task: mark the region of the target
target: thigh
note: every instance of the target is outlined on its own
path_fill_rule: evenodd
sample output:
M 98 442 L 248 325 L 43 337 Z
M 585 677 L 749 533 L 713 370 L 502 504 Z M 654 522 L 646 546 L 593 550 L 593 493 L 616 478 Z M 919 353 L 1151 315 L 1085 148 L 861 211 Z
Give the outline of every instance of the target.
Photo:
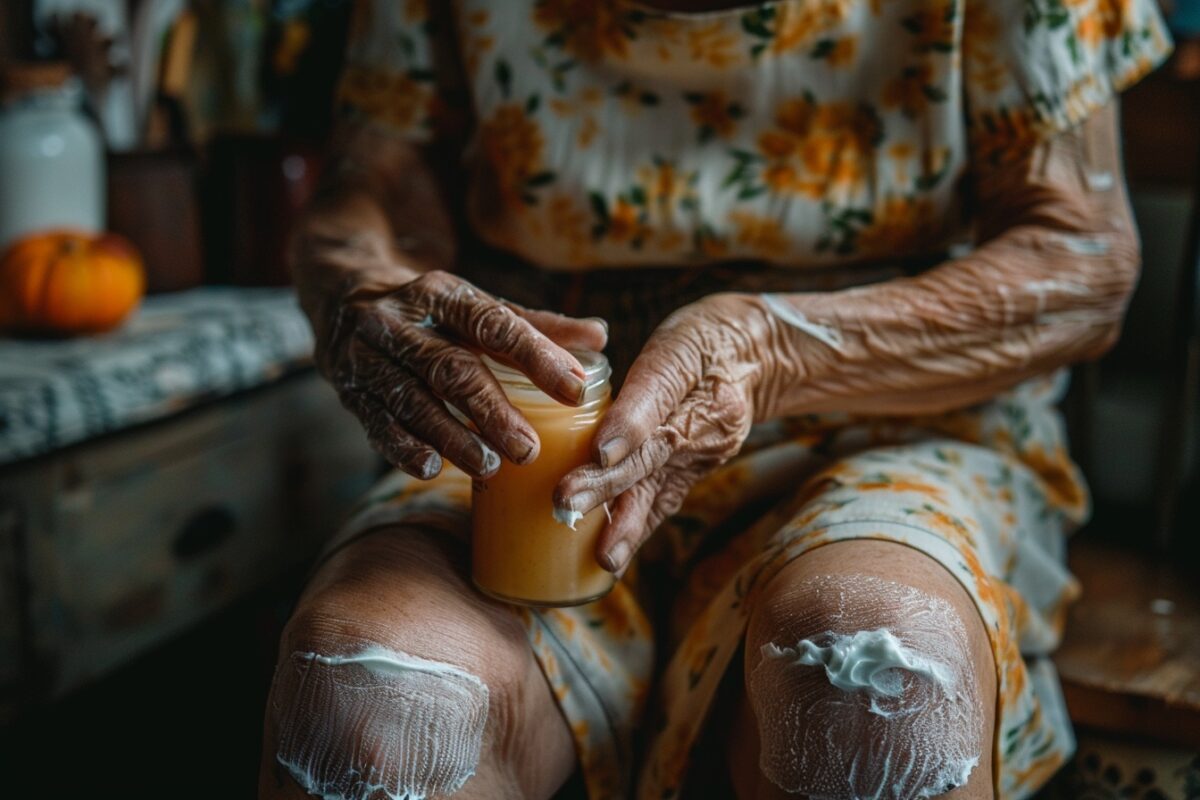
M 292 734 L 281 721 L 294 718 L 294 703 L 321 704 L 312 691 L 300 698 L 293 684 L 280 679 L 294 658 L 312 654 L 327 660 L 380 649 L 421 665 L 445 665 L 459 683 L 453 688 L 469 700 L 475 690 L 474 678 L 486 687 L 486 718 L 474 773 L 456 797 L 550 797 L 575 767 L 570 733 L 528 642 L 525 626 L 516 609 L 491 601 L 474 590 L 467 578 L 465 536 L 449 527 L 465 524 L 465 516 L 441 513 L 374 529 L 338 548 L 315 572 L 281 638 L 279 668 L 266 715 L 260 795 L 264 797 L 307 796 L 277 760 L 282 740 Z M 340 717 L 326 720 L 329 737 L 379 739 L 380 715 L 400 717 L 409 712 L 401 705 L 375 710 L 376 718 L 364 721 L 361 705 L 351 708 L 348 701 L 336 707 L 313 707 L 303 713 Z M 358 753 L 327 756 L 358 769 L 374 767 L 397 754 L 368 753 L 360 743 Z
M 889 541 L 847 540 L 816 548 L 789 562 L 765 584 L 749 620 L 744 647 L 744 690 L 733 684 L 733 727 L 727 756 L 738 797 L 783 798 L 807 787 L 827 791 L 841 779 L 847 792 L 855 783 L 900 787 L 907 778 L 914 794 L 935 775 L 953 775 L 946 783 L 959 784 L 944 796 L 958 798 L 992 797 L 992 754 L 996 692 L 996 667 L 986 629 L 970 595 L 940 563 L 908 546 Z M 886 658 L 910 659 L 916 678 L 905 684 L 901 695 L 874 697 L 880 708 L 854 694 L 869 691 L 863 682 L 889 679 L 885 671 L 868 675 L 872 667 L 887 666 Z M 954 689 L 932 692 L 926 676 L 920 676 L 922 658 L 946 668 L 940 673 Z M 800 642 L 831 646 L 804 665 L 780 654 L 793 654 Z M 904 650 L 888 655 L 877 650 L 884 633 Z M 853 649 L 860 642 L 858 654 L 838 663 L 833 647 Z M 975 759 L 962 783 L 962 759 Z M 902 667 L 889 677 L 908 673 Z

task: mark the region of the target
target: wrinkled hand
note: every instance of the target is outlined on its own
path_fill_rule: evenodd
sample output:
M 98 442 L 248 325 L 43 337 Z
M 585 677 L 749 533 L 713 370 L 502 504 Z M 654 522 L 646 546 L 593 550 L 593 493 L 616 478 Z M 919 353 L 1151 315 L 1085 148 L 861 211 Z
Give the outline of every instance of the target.
M 451 273 L 431 270 L 395 288 L 357 290 L 331 306 L 332 319 L 318 338 L 317 363 L 337 390 L 342 401 L 363 423 L 372 446 L 393 464 L 416 478 L 429 479 L 441 472 L 443 456 L 474 477 L 487 477 L 500 467 L 500 453 L 519 465 L 535 460 L 540 444 L 533 428 L 507 399 L 498 383 L 478 356 L 480 352 L 521 370 L 544 392 L 564 403 L 578 405 L 584 390 L 583 369 L 566 348 L 602 350 L 607 339 L 603 321 L 574 319 L 546 311 L 532 311 L 498 300 Z M 478 434 L 453 416 L 443 401 L 450 403 L 473 423 Z
M 563 478 L 555 492 L 555 506 L 584 513 L 608 501 L 611 520 L 597 544 L 597 559 L 603 568 L 621 575 L 636 549 L 665 518 L 677 511 L 692 486 L 703 476 L 738 453 L 755 418 L 754 395 L 764 373 L 762 353 L 766 323 L 760 305 L 747 295 L 717 294 L 678 310 L 658 327 L 634 363 L 614 403 L 598 427 L 593 445 L 596 462 L 576 469 Z

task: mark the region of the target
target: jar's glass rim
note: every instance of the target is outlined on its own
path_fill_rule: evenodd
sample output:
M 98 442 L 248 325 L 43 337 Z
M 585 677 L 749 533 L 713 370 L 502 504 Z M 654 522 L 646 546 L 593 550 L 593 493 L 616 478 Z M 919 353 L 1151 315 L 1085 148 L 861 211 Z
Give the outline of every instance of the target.
M 608 381 L 611 375 L 611 367 L 605 355 L 597 351 L 581 350 L 568 350 L 578 360 L 584 371 L 586 388 L 590 389 Z M 527 376 L 517 369 L 504 364 L 483 353 L 480 358 L 501 383 L 515 387 L 536 389 Z

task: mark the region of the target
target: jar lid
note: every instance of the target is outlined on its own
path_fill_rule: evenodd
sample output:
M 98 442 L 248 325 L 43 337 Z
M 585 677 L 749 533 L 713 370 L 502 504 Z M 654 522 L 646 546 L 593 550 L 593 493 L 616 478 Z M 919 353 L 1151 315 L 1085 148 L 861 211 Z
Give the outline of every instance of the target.
M 585 404 L 601 394 L 611 375 L 611 368 L 605 354 L 594 351 L 570 350 L 571 355 L 577 359 L 584 370 L 585 392 L 583 400 Z M 539 395 L 548 401 L 552 399 L 534 385 L 526 375 L 515 368 L 501 363 L 483 353 L 481 359 L 508 394 L 518 393 L 522 395 Z
M 0 70 L 0 98 L 8 99 L 33 92 L 60 88 L 67 84 L 73 74 L 70 66 L 67 62 L 57 61 L 33 62 L 12 62 Z

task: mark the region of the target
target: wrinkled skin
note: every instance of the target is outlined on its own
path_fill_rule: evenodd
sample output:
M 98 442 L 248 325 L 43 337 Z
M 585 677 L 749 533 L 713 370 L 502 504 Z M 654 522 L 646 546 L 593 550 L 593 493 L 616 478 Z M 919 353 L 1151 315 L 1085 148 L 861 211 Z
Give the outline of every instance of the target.
M 763 363 L 761 345 L 769 323 L 755 299 L 746 295 L 718 293 L 678 310 L 662 323 L 631 368 L 617 400 L 598 430 L 598 462 L 573 471 L 560 483 L 554 500 L 559 507 L 589 509 L 611 499 L 611 521 L 598 544 L 598 559 L 606 569 L 622 573 L 642 537 L 679 508 L 691 487 L 706 474 L 738 452 L 755 418 L 755 391 L 762 381 Z
M 752 423 L 788 415 L 834 411 L 868 414 L 933 414 L 978 403 L 1028 377 L 1080 360 L 1100 357 L 1115 341 L 1140 267 L 1139 244 L 1125 194 L 1120 166 L 1115 110 L 1110 106 L 1075 129 L 1038 146 L 1024 158 L 996 166 L 979 166 L 974 174 L 981 245 L 969 255 L 946 262 L 920 276 L 837 292 L 776 295 L 775 300 L 837 336 L 818 338 L 784 319 L 759 295 L 715 295 L 678 311 L 657 330 L 631 369 L 629 379 L 596 433 L 594 462 L 569 473 L 556 488 L 555 504 L 581 513 L 609 502 L 613 520 L 598 542 L 598 561 L 619 574 L 658 523 L 678 508 L 691 486 L 705 473 L 737 453 Z
M 394 465 L 416 477 L 429 479 L 441 472 L 444 456 L 473 477 L 486 477 L 500 468 L 500 454 L 521 465 L 536 459 L 540 444 L 535 431 L 505 397 L 500 386 L 478 357 L 481 352 L 523 371 L 540 388 L 563 403 L 578 405 L 584 391 L 583 370 L 566 348 L 600 350 L 606 345 L 607 329 L 602 321 L 574 319 L 548 311 L 529 310 L 497 299 L 438 267 L 449 266 L 454 250 L 445 243 L 451 232 L 430 179 L 405 161 L 412 153 L 366 130 L 344 146 L 349 154 L 366 147 L 377 160 L 380 148 L 396 148 L 397 167 L 408 180 L 386 183 L 386 170 L 353 177 L 343 165 L 338 193 L 322 197 L 302 225 L 292 250 L 301 300 L 314 326 L 317 365 L 335 387 L 344 405 L 359 417 L 373 446 Z M 474 424 L 474 431 L 451 414 L 442 401 L 450 403 Z M 405 227 L 380 217 L 381 209 L 390 207 Z
M 717 294 L 679 310 L 661 325 L 644 349 L 597 433 L 593 463 L 564 476 L 553 499 L 562 508 L 584 512 L 608 502 L 613 519 L 600 540 L 596 557 L 605 568 L 620 573 L 656 525 L 677 509 L 696 480 L 737 453 L 752 423 L 782 416 L 838 410 L 866 414 L 931 414 L 980 402 L 1032 375 L 1104 353 L 1114 342 L 1139 269 L 1138 241 L 1124 192 L 1114 108 L 1107 108 L 1013 162 L 976 166 L 973 176 L 980 247 L 916 277 L 836 292 L 777 295 L 775 311 L 759 294 Z M 342 147 L 348 155 L 333 193 L 317 204 L 295 242 L 296 283 L 317 335 L 319 364 L 366 427 L 376 447 L 397 466 L 423 479 L 439 473 L 443 455 L 472 475 L 485 476 L 499 467 L 499 454 L 521 464 L 536 458 L 537 438 L 477 359 L 484 351 L 524 371 L 549 394 L 571 404 L 578 398 L 580 367 L 563 348 L 602 349 L 607 334 L 601 322 L 527 310 L 497 300 L 444 271 L 454 263 L 453 229 L 416 150 L 365 131 Z M 833 345 L 780 317 L 778 303 L 838 335 Z M 473 421 L 477 434 L 440 409 L 437 399 L 448 400 Z M 355 173 L 354 153 L 368 154 L 375 168 Z
M 920 276 L 842 292 L 778 295 L 778 302 L 838 335 L 832 346 L 785 321 L 758 294 L 717 294 L 679 310 L 658 329 L 633 367 L 596 437 L 595 461 L 566 476 L 556 491 L 557 504 L 581 511 L 609 500 L 614 518 L 599 543 L 598 561 L 617 572 L 702 475 L 737 453 L 753 421 L 832 409 L 879 415 L 935 412 L 977 403 L 1032 374 L 1100 354 L 1113 341 L 1138 268 L 1137 244 L 1122 185 L 1111 109 L 1013 163 L 976 170 L 980 248 Z M 477 476 L 497 463 L 485 450 L 516 461 L 535 457 L 537 441 L 518 413 L 495 395 L 474 354 L 487 351 L 527 372 L 559 399 L 569 400 L 578 366 L 562 349 L 604 346 L 603 324 L 513 307 L 446 273 L 455 265 L 454 230 L 423 154 L 412 146 L 360 129 L 338 148 L 345 156 L 296 236 L 292 253 L 299 296 L 316 332 L 319 363 L 393 464 L 421 478 L 435 474 L 446 457 Z M 375 641 L 417 656 L 455 663 L 484 678 L 494 698 L 488 744 L 475 782 L 464 788 L 463 797 L 550 797 L 575 767 L 571 735 L 511 608 L 490 602 L 469 588 L 454 535 L 412 519 L 406 526 L 378 530 L 334 554 L 302 598 L 285 639 L 285 652 L 336 647 L 342 634 Z M 833 544 L 798 559 L 768 585 L 747 639 L 748 655 L 788 630 L 782 620 L 799 619 L 791 590 L 812 575 L 862 573 L 875 559 L 887 575 L 899 566 L 915 589 L 954 597 L 972 627 L 972 656 L 982 698 L 994 696 L 992 658 L 983 624 L 954 578 L 911 548 L 876 541 Z M 746 796 L 781 796 L 759 773 L 753 723 L 731 738 L 750 749 L 732 760 L 749 786 Z M 263 797 L 302 796 L 302 789 L 274 777 L 275 731 L 269 714 L 264 738 Z M 439 413 L 413 413 L 408 404 L 429 409 L 433 399 L 447 400 L 472 419 L 476 432 Z M 990 797 L 989 777 L 981 770 L 955 797 Z M 741 702 L 738 720 L 753 722 L 752 697 Z

